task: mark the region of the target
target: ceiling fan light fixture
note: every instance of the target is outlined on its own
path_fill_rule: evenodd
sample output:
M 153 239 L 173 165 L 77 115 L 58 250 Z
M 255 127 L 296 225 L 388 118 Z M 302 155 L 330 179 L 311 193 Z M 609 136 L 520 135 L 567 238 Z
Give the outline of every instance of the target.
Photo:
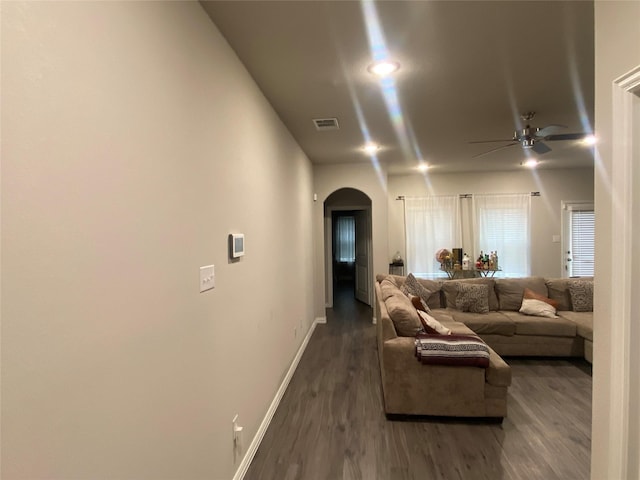
M 528 149 L 533 147 L 534 145 L 534 139 L 529 137 L 527 137 L 522 139 L 522 147 Z
M 531 169 L 536 168 L 539 163 L 538 160 L 534 159 L 528 159 L 522 162 L 521 161 L 521 165 Z
M 375 62 L 369 65 L 367 69 L 369 72 L 379 77 L 384 77 L 389 75 L 399 70 L 400 66 L 398 62 L 389 61 L 381 61 Z

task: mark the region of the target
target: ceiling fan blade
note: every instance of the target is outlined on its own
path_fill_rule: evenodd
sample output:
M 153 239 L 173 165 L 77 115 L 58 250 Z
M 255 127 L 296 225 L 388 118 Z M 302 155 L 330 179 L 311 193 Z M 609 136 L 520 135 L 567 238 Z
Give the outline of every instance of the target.
M 540 141 L 536 141 L 532 147 L 532 150 L 538 154 L 543 154 L 548 152 L 552 149 L 549 147 L 544 143 Z
M 536 134 L 537 137 L 546 137 L 550 135 L 554 132 L 560 129 L 565 129 L 569 128 L 565 125 L 557 124 L 552 124 L 544 127 L 538 130 Z
M 514 145 L 518 145 L 519 143 L 520 142 L 516 142 L 505 145 L 504 145 L 476 155 L 475 155 L 470 158 L 475 158 L 489 154 L 494 152 Z M 478 142 L 476 143 L 480 143 L 482 142 Z
M 550 135 L 544 138 L 547 141 L 570 140 L 581 140 L 587 137 L 590 134 L 584 133 L 571 133 L 567 134 Z
M 493 140 L 477 141 L 473 141 L 467 142 L 470 144 L 488 143 L 505 142 L 512 142 L 515 140 L 512 138 L 508 138 L 510 139 Z

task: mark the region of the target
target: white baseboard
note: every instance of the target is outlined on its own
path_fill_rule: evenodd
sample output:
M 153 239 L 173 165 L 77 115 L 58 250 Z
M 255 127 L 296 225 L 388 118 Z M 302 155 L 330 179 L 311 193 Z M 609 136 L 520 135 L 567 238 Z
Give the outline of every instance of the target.
M 326 317 L 320 317 L 315 319 L 294 358 L 267 412 L 235 474 L 232 480 L 242 480 L 248 469 L 267 430 L 272 419 L 294 373 L 312 335 L 318 323 L 326 323 Z

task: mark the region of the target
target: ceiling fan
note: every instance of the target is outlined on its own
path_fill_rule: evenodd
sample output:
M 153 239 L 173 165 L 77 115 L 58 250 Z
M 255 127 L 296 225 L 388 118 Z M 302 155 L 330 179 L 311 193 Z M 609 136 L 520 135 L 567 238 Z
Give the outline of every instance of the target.
M 590 134 L 584 133 L 576 133 L 554 134 L 557 130 L 569 128 L 567 126 L 555 124 L 548 125 L 542 128 L 532 127 L 528 124 L 535 117 L 535 111 L 523 113 L 520 117 L 526 125 L 523 129 L 516 130 L 511 139 L 494 140 L 474 141 L 468 142 L 471 144 L 485 143 L 510 142 L 509 144 L 500 146 L 479 154 L 474 155 L 472 158 L 482 156 L 509 147 L 520 144 L 524 149 L 530 149 L 538 154 L 543 154 L 552 150 L 542 141 L 575 140 L 585 139 Z

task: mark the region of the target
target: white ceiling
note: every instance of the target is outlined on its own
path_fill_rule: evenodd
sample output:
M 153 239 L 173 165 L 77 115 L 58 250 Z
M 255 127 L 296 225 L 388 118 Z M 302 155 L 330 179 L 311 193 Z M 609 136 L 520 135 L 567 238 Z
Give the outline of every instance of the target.
M 372 162 L 360 149 L 368 137 L 382 146 L 377 156 L 391 174 L 411 172 L 421 158 L 432 166 L 432 172 L 447 172 L 520 169 L 526 153 L 541 160 L 540 168 L 584 167 L 593 165 L 592 150 L 575 141 L 547 142 L 552 151 L 539 156 L 516 145 L 472 159 L 474 155 L 508 143 L 468 144 L 477 140 L 510 139 L 515 128 L 522 128 L 520 114 L 529 111 L 537 112 L 530 126 L 565 125 L 569 128 L 556 133 L 590 132 L 593 124 L 594 96 L 594 12 L 593 1 L 396 1 L 374 2 L 346 1 L 201 1 L 204 7 L 312 162 L 317 163 Z M 402 64 L 383 94 L 380 80 L 366 71 L 373 58 L 366 26 L 379 27 L 389 56 Z M 340 130 L 318 132 L 311 119 L 337 116 Z M 391 113 L 388 105 L 395 100 L 396 109 Z

